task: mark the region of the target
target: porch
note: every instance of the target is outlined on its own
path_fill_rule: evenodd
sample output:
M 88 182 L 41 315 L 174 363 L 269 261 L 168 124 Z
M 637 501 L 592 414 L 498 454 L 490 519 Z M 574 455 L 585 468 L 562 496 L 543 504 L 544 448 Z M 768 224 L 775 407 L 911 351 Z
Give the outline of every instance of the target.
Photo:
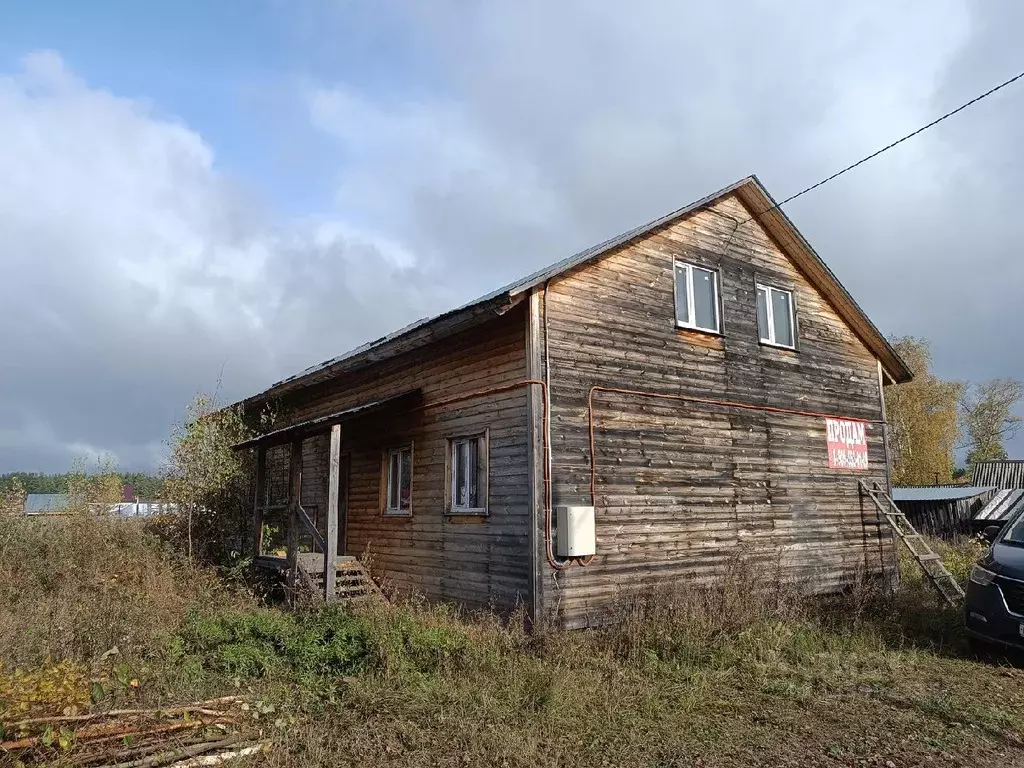
M 249 450 L 255 453 L 252 554 L 254 567 L 281 573 L 290 599 L 301 589 L 323 596 L 326 601 L 353 601 L 382 597 L 382 592 L 355 555 L 346 553 L 349 473 L 347 456 L 342 451 L 343 428 L 354 428 L 359 431 L 373 430 L 373 417 L 389 419 L 413 411 L 422 399 L 419 389 L 358 405 L 265 434 L 234 446 L 234 450 Z M 328 443 L 325 451 L 316 448 L 324 442 Z

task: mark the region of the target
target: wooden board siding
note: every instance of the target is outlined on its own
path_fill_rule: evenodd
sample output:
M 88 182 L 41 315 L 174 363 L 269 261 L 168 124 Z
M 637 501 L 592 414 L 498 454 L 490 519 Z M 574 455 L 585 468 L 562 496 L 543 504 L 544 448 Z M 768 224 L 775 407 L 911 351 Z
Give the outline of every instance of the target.
M 996 491 L 986 491 L 976 496 L 964 499 L 899 501 L 897 505 L 917 531 L 927 535 L 953 540 L 960 536 L 974 533 L 977 528 L 984 528 L 985 523 L 974 521 L 973 517 L 994 497 Z
M 713 398 L 874 420 L 883 418 L 876 360 L 818 292 L 814 290 L 757 223 L 734 226 L 752 215 L 736 197 L 731 197 L 549 283 L 545 304 L 549 328 L 551 420 L 554 504 L 589 504 L 588 392 L 593 385 Z M 786 577 L 806 581 L 818 589 L 834 589 L 861 568 L 875 573 L 891 566 L 892 549 L 887 530 L 879 529 L 871 502 L 860 498 L 857 479 L 887 485 L 882 425 L 868 425 L 869 469 L 863 472 L 828 470 L 824 419 L 779 414 L 598 392 L 595 397 L 597 484 L 597 557 L 591 565 L 543 573 L 543 599 L 547 617 L 566 627 L 592 622 L 624 587 L 660 580 L 695 579 L 717 575 L 740 548 L 781 564 Z M 719 270 L 723 332 L 720 336 L 675 329 L 672 257 Z M 759 281 L 794 291 L 798 339 L 796 352 L 758 343 L 755 283 Z
M 505 611 L 530 598 L 530 514 L 527 469 L 527 387 L 444 406 L 397 413 L 376 413 L 342 424 L 341 453 L 348 461 L 346 545 L 343 555 L 370 555 L 372 572 L 401 593 L 423 593 L 429 599 L 458 601 L 471 606 L 491 605 Z M 283 417 L 275 429 L 422 387 L 424 405 L 451 397 L 523 381 L 526 377 L 526 303 L 474 330 L 296 394 L 281 403 Z M 489 435 L 489 517 L 445 516 L 447 438 L 485 432 Z M 411 516 L 382 516 L 381 494 L 384 451 L 413 444 L 412 512 Z M 328 490 L 329 434 L 304 440 L 302 504 L 317 506 L 324 531 Z M 288 448 L 268 452 L 268 476 L 283 461 L 286 472 Z

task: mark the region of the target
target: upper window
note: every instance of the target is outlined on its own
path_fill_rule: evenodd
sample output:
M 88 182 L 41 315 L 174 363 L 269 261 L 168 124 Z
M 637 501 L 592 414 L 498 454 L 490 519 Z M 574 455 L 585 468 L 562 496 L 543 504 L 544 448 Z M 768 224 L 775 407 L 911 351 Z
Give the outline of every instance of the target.
M 385 508 L 385 514 L 411 514 L 412 456 L 412 450 L 411 446 L 388 450 L 385 457 L 387 476 Z
M 675 293 L 676 323 L 678 327 L 689 328 L 716 333 L 720 332 L 720 325 L 718 299 L 718 272 L 681 262 L 675 262 Z
M 449 442 L 449 474 L 450 478 L 449 499 L 449 514 L 487 514 L 487 501 L 488 497 L 487 436 L 483 435 L 453 438 Z
M 759 284 L 757 284 L 757 314 L 759 338 L 761 342 L 789 348 L 795 348 L 794 316 L 792 292 Z

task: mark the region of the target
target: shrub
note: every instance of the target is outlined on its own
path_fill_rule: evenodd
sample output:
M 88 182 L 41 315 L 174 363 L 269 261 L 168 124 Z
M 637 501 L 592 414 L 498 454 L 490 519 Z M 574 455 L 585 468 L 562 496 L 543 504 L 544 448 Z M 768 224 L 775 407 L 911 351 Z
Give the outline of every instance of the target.
M 163 521 L 161 532 L 193 558 L 222 564 L 240 550 L 249 534 L 251 506 L 244 455 L 233 450 L 232 446 L 251 436 L 240 411 L 234 408 L 218 408 L 214 398 L 198 395 L 188 407 L 184 421 L 173 429 L 170 441 L 170 451 L 165 472 L 164 490 L 169 501 L 176 505 L 178 513 Z
M 227 612 L 209 616 L 198 614 L 191 615 L 177 634 L 172 649 L 172 658 L 197 662 L 207 670 L 247 679 L 285 675 L 289 677 L 350 675 L 360 671 L 366 666 L 370 653 L 365 622 L 335 607 L 307 613 L 289 614 L 276 609 L 255 609 L 245 612 Z
M 220 586 L 213 572 L 193 567 L 173 555 L 162 541 L 149 534 L 138 521 L 77 514 L 55 518 L 0 518 L 0 660 L 9 664 L 41 664 L 48 658 L 91 663 L 114 646 L 123 654 L 146 654 L 159 645 L 161 637 L 176 630 L 184 617 L 194 606 L 231 602 L 234 598 Z

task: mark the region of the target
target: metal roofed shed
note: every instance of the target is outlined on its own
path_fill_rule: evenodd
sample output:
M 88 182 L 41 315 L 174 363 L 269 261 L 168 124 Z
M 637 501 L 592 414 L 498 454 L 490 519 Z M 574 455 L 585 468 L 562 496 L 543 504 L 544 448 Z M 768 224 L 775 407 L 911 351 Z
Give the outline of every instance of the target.
M 60 493 L 32 493 L 26 495 L 24 507 L 24 511 L 26 515 L 33 515 L 56 514 L 67 511 L 69 504 L 69 498 L 68 494 Z
M 240 445 L 255 454 L 245 462 L 253 496 L 246 544 L 256 566 L 278 572 L 290 597 L 300 589 L 337 601 L 362 600 L 364 578 L 384 578 L 402 593 L 504 613 L 524 604 L 535 623 L 567 628 L 597 625 L 627 590 L 723 575 L 729 549 L 756 526 L 759 553 L 794 552 L 779 579 L 811 575 L 815 591 L 838 591 L 865 574 L 895 580 L 897 524 L 878 519 L 879 496 L 892 508 L 883 405 L 885 386 L 910 380 L 913 373 L 753 176 L 698 201 L 605 241 L 452 311 L 413 324 L 297 374 L 235 405 L 253 428 L 273 416 L 272 433 Z M 412 388 L 422 388 L 422 401 L 369 411 Z M 375 574 L 353 574 L 366 550 L 373 552 Z
M 996 524 L 1003 523 L 1019 511 L 1024 502 L 1024 489 L 1007 489 L 998 491 L 983 508 L 974 515 L 973 520 L 977 528 L 982 528 L 990 524 Z
M 894 488 L 892 496 L 897 505 L 919 532 L 942 538 L 951 538 L 959 535 L 971 533 L 975 527 L 974 519 L 998 489 L 991 486 L 929 486 Z
M 972 498 L 997 489 L 992 486 L 935 486 L 933 487 L 899 487 L 893 489 L 893 499 L 897 502 L 905 501 L 909 502 L 932 501 L 952 501 Z

